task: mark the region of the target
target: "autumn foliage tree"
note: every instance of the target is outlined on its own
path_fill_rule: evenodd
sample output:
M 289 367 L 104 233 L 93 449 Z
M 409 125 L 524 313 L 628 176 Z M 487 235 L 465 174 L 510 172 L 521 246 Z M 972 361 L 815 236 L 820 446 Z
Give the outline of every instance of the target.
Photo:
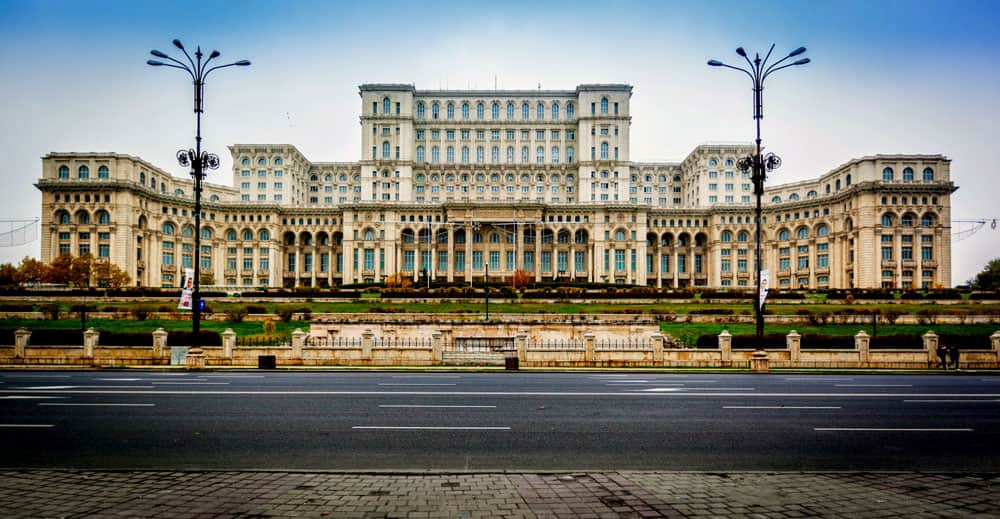
M 519 289 L 524 287 L 531 283 L 532 279 L 532 274 L 526 270 L 520 269 L 515 271 L 511 278 L 511 286 L 515 289 Z
M 407 276 L 403 273 L 398 273 L 387 277 L 384 283 L 387 288 L 408 288 L 412 286 L 412 280 Z
M 94 280 L 98 286 L 113 289 L 119 289 L 126 286 L 130 283 L 130 278 L 128 274 L 115 264 L 106 259 L 100 259 L 93 262 L 92 275 Z
M 18 284 L 34 285 L 46 281 L 48 276 L 48 267 L 45 263 L 30 257 L 24 257 L 17 269 L 15 280 Z

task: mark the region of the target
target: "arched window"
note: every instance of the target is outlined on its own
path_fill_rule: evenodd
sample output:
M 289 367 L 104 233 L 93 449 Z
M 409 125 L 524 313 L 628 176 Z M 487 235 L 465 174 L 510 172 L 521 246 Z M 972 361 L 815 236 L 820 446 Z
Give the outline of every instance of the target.
M 193 237 L 194 235 L 194 230 L 193 226 L 189 225 L 186 225 L 182 227 L 182 233 L 181 231 L 182 236 L 187 237 Z
M 601 113 L 603 114 L 607 114 L 608 112 L 608 100 L 606 97 L 601 99 Z
M 481 243 L 483 242 L 483 238 L 482 233 L 478 232 L 474 232 L 472 238 L 473 243 Z
M 462 111 L 462 119 L 467 121 L 470 117 L 470 105 L 466 102 L 464 102 L 461 107 Z
M 384 97 L 383 100 L 383 114 L 389 114 L 391 111 L 391 107 L 390 98 L 388 97 Z
M 422 173 L 418 173 L 414 178 L 415 182 L 421 183 L 425 181 L 425 175 Z
M 165 235 L 173 235 L 175 232 L 175 227 L 172 223 L 168 222 L 165 222 L 162 227 L 162 233 Z
M 101 179 L 108 179 L 109 177 L 109 169 L 107 166 L 103 165 L 98 168 L 98 178 Z
M 212 229 L 207 227 L 203 227 L 201 230 L 202 239 L 210 240 L 212 238 L 213 232 L 212 234 Z
M 544 115 L 545 109 L 544 105 L 541 101 L 536 104 L 536 119 L 538 120 L 542 120 L 544 119 Z
M 566 153 L 566 159 L 568 163 L 573 163 L 575 160 L 575 155 L 574 151 L 575 151 L 573 146 L 567 146 Z
M 78 178 L 81 179 L 88 179 L 89 177 L 89 169 L 87 166 L 83 165 L 78 168 Z
M 404 229 L 401 233 L 402 243 L 414 243 L 415 237 L 413 231 L 409 229 Z
M 807 194 L 807 198 L 812 199 L 812 198 L 816 198 L 818 195 L 817 191 L 813 190 L 809 190 Z
M 500 118 L 500 106 L 498 102 L 493 102 L 491 106 L 491 116 L 492 120 L 499 120 Z
M 934 215 L 930 213 L 924 214 L 921 218 L 921 227 L 928 228 L 934 226 Z
M 69 213 L 64 211 L 60 211 L 58 215 L 58 220 L 60 224 L 70 224 L 71 222 L 71 217 Z
M 210 196 L 210 201 L 213 202 L 218 202 L 220 199 L 218 195 L 214 195 L 214 194 Z
M 278 166 L 283 165 L 283 159 L 280 157 L 276 157 L 273 159 L 274 165 Z
M 389 159 L 391 156 L 391 152 L 390 145 L 389 141 L 383 141 L 382 146 L 382 158 L 385 159 Z
M 907 213 L 902 216 L 900 221 L 900 225 L 904 227 L 912 227 L 914 222 L 914 217 L 911 213 Z
M 225 237 L 226 235 L 226 240 L 232 241 L 236 241 L 237 234 L 235 230 L 233 229 L 228 229 L 226 232 Z
M 373 241 L 375 238 L 375 233 L 373 229 L 369 228 L 368 228 L 364 230 L 363 239 L 366 241 Z
M 261 241 L 269 241 L 270 239 L 269 231 L 265 229 L 261 230 L 258 234 L 258 240 Z
M 477 113 L 476 111 L 476 116 L 478 120 L 483 120 L 485 117 L 485 107 L 483 103 L 479 102 L 476 107 Z
M 250 229 L 246 229 L 242 231 L 242 241 L 253 241 L 254 234 L 253 233 Z
M 97 214 L 98 223 L 105 225 L 110 224 L 110 215 L 107 211 L 101 210 Z
M 600 145 L 601 154 L 600 155 L 601 159 L 608 159 L 609 153 L 608 154 L 609 149 L 609 146 L 607 142 L 602 142 Z
M 421 145 L 422 146 L 417 146 L 416 151 L 416 161 L 419 162 L 424 162 L 425 160 L 425 150 L 423 146 Z
M 466 243 L 466 235 L 464 229 L 457 229 L 454 234 L 454 242 L 457 244 L 462 244 Z
M 260 157 L 262 158 L 258 158 L 257 163 L 260 166 L 265 166 L 267 165 L 267 161 L 266 158 Z
M 461 162 L 465 164 L 469 163 L 470 159 L 470 151 L 468 147 L 467 146 L 463 146 L 461 150 Z
M 850 186 L 852 183 L 852 176 L 851 174 L 847 174 L 846 177 L 846 186 Z
M 440 113 L 440 109 L 439 104 L 435 102 L 436 103 L 432 103 L 431 112 L 432 119 L 435 120 L 439 119 Z
M 798 201 L 799 199 L 799 195 L 796 193 L 791 193 L 788 198 L 790 202 L 791 201 Z
M 903 181 L 906 182 L 910 182 L 914 180 L 914 173 L 912 168 L 908 167 L 906 167 L 903 171 Z
M 884 168 L 882 173 L 883 179 L 883 181 L 893 181 L 894 179 L 894 172 L 892 168 L 891 167 L 888 167 Z
M 781 203 L 781 197 L 776 195 L 777 196 L 773 196 L 771 200 L 772 203 Z
M 447 105 L 447 119 L 449 120 L 453 120 L 455 116 L 455 110 L 454 103 L 450 102 Z
M 491 232 L 493 233 L 490 233 L 488 239 L 489 243 L 500 243 L 500 239 L 499 235 L 495 232 Z
M 824 237 L 828 235 L 829 233 L 829 227 L 825 224 L 819 224 L 816 228 L 816 235 L 819 237 Z
M 68 166 L 63 165 L 59 167 L 58 172 L 58 178 L 61 179 L 69 179 L 69 175 L 70 175 Z
M 483 146 L 477 146 L 476 151 L 476 161 L 477 163 L 481 163 L 485 162 L 485 151 Z
M 528 120 L 530 115 L 530 108 L 528 103 L 524 102 L 522 105 L 521 110 L 521 118 L 524 120 Z
M 809 237 L 809 232 L 808 228 L 804 227 L 800 227 L 796 232 L 796 235 L 797 239 L 805 239 Z
M 424 119 L 425 117 L 425 106 L 423 102 L 418 102 L 417 107 L 417 118 L 420 119 Z
M 551 119 L 554 120 L 558 120 L 560 116 L 560 107 L 558 103 L 553 103 L 551 109 Z
M 559 163 L 560 159 L 560 150 L 558 146 L 553 146 L 551 150 L 551 159 L 552 163 L 556 164 Z
M 496 163 L 500 162 L 499 151 L 499 147 L 494 145 L 491 149 L 491 162 Z
M 737 241 L 740 242 L 747 242 L 749 239 L 749 233 L 745 231 L 740 231 L 737 235 Z
M 933 181 L 934 179 L 934 172 L 932 168 L 928 167 L 926 167 L 923 171 L 922 177 L 923 181 Z
M 781 241 L 788 241 L 790 238 L 790 231 L 786 229 L 783 229 L 779 231 L 778 235 L 778 239 Z
M 732 241 L 732 233 L 727 230 L 722 232 L 720 238 L 722 242 L 727 243 Z
M 440 158 L 439 155 L 439 147 L 434 145 L 431 149 L 431 162 L 434 163 L 439 163 Z
M 835 182 L 835 190 L 839 191 L 841 188 L 841 181 L 840 179 L 836 179 Z
M 615 231 L 614 238 L 617 241 L 625 241 L 626 237 L 626 234 L 624 230 L 620 229 L 619 229 Z
M 892 213 L 887 213 L 882 216 L 881 221 L 881 225 L 885 227 L 889 227 L 894 225 L 894 217 Z
M 544 147 L 539 145 L 536 149 L 536 163 L 540 163 L 544 162 Z
M 577 244 L 586 244 L 588 237 L 586 230 L 580 229 L 575 232 L 574 237 L 574 242 Z
M 529 150 L 528 146 L 522 146 L 521 151 L 521 163 L 528 163 L 529 161 Z
M 506 163 L 510 163 L 514 162 L 514 147 L 509 145 L 506 149 Z

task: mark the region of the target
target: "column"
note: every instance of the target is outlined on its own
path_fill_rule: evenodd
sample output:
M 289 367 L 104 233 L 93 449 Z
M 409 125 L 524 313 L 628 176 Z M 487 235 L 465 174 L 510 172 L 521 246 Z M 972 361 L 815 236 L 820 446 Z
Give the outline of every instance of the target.
M 455 257 L 454 236 L 454 229 L 450 224 L 447 228 L 448 241 L 447 246 L 448 259 L 447 266 L 447 281 L 450 283 L 454 282 L 455 273 L 454 266 Z
M 545 226 L 536 226 L 535 235 L 534 269 L 535 281 L 536 283 L 541 282 L 542 278 L 541 263 L 541 257 L 542 241 L 541 236 Z

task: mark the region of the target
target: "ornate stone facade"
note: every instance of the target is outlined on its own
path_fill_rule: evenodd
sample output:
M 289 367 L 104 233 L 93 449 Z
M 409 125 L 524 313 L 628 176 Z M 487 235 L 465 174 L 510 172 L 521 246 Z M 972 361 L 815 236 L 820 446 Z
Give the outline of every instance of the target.
M 734 165 L 753 150 L 749 144 L 703 144 L 680 162 L 634 162 L 629 159 L 631 85 L 583 85 L 567 91 L 423 91 L 406 84 L 361 85 L 362 160 L 354 163 L 311 162 L 290 144 L 232 145 L 234 187 L 205 185 L 201 264 L 220 287 L 328 286 L 381 281 L 393 274 L 460 282 L 505 279 L 521 268 L 536 279 L 637 284 L 661 287 L 753 287 L 753 185 Z M 950 160 L 940 155 L 877 155 L 852 160 L 813 180 L 769 187 L 764 196 L 764 264 L 775 288 L 950 287 L 950 194 Z M 125 269 L 139 286 L 178 286 L 179 267 L 194 265 L 193 191 L 191 179 L 179 179 L 137 157 L 111 153 L 51 153 L 42 158 L 42 259 L 47 262 L 64 253 L 107 257 Z

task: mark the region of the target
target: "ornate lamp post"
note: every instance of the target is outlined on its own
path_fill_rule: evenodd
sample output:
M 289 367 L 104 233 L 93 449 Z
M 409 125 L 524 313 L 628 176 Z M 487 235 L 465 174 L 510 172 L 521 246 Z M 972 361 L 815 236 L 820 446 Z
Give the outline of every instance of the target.
M 220 160 L 217 155 L 201 150 L 201 116 L 203 112 L 204 86 L 207 75 L 217 69 L 233 66 L 249 66 L 251 61 L 243 60 L 223 65 L 208 66 L 212 61 L 221 55 L 219 51 L 213 50 L 206 60 L 202 61 L 203 53 L 198 46 L 193 60 L 179 39 L 173 39 L 173 45 L 182 51 L 187 60 L 187 64 L 156 49 L 149 52 L 156 57 L 170 62 L 148 59 L 147 64 L 153 66 L 163 66 L 185 70 L 193 80 L 194 92 L 194 111 L 196 115 L 196 149 L 179 150 L 176 156 L 181 167 L 190 167 L 195 187 L 195 239 L 194 262 L 194 281 L 192 297 L 192 332 L 197 335 L 200 330 L 201 309 L 200 304 L 200 272 L 201 202 L 202 182 L 205 176 L 205 169 L 218 169 Z
M 772 153 L 762 154 L 760 130 L 761 120 L 763 116 L 762 101 L 763 83 L 769 75 L 779 70 L 794 66 L 804 65 L 810 62 L 810 58 L 804 58 L 782 65 L 787 59 L 806 53 L 806 47 L 799 47 L 781 59 L 769 65 L 768 61 L 774 48 L 773 43 L 763 60 L 757 52 L 753 61 L 741 46 L 735 50 L 747 62 L 748 68 L 733 66 L 714 59 L 707 61 L 708 66 L 729 68 L 746 73 L 753 83 L 753 94 L 754 118 L 756 122 L 756 146 L 754 155 L 745 157 L 738 161 L 738 168 L 745 173 L 750 171 L 756 197 L 755 218 L 755 255 L 756 293 L 754 299 L 756 334 L 758 349 L 762 349 L 762 340 L 764 324 L 763 313 L 763 304 L 761 300 L 761 272 L 762 268 L 761 251 L 761 200 L 764 190 L 764 183 L 768 173 L 781 166 L 781 159 Z

